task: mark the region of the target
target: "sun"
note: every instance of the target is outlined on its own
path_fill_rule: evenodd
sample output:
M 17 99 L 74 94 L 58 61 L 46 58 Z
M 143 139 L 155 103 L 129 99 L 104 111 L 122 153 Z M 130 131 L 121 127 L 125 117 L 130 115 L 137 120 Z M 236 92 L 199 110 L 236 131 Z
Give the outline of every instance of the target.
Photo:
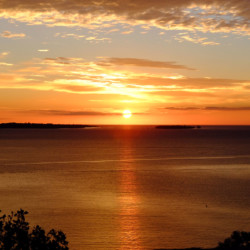
M 123 113 L 123 117 L 125 118 L 129 118 L 133 115 L 132 114 L 130 110 L 124 110 Z

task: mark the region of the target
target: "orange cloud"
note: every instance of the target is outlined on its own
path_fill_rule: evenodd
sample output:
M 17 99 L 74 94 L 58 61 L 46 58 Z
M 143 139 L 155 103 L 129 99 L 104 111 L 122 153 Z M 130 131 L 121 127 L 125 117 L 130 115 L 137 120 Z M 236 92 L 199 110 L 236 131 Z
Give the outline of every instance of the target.
M 0 66 L 13 66 L 13 64 L 8 63 L 4 62 L 0 62 Z
M 245 83 L 247 86 L 250 84 L 250 80 L 244 80 L 213 78 L 193 78 L 183 77 L 175 78 L 162 76 L 150 75 L 141 75 L 139 76 L 134 78 L 126 79 L 125 81 L 130 84 L 135 83 L 145 86 L 149 85 L 169 87 L 179 89 L 177 88 L 194 89 L 216 89 L 214 90 L 223 89 L 227 88 L 226 89 L 238 87 L 245 87 Z
M 167 1 L 157 0 L 150 0 L 146 1 L 140 0 L 98 0 L 94 1 L 84 0 L 77 1 L 65 0 L 52 1 L 44 0 L 33 1 L 29 0 L 22 0 L 10 1 L 4 0 L 0 2 L 0 18 L 10 18 L 36 25 L 61 26 L 82 26 L 90 28 L 111 28 L 111 31 L 117 23 L 128 24 L 131 26 L 137 25 L 151 27 L 156 27 L 165 30 L 181 30 L 211 32 L 220 32 L 235 33 L 245 35 L 250 34 L 250 25 L 249 21 L 250 17 L 249 4 L 249 0 L 243 0 L 239 1 L 233 0 L 201 0 L 171 0 Z
M 121 116 L 121 112 L 104 112 L 89 110 L 29 110 L 24 112 L 39 114 L 44 115 L 61 116 L 104 116 L 117 115 Z
M 48 52 L 50 50 L 46 49 L 38 49 L 38 52 Z
M 117 110 L 106 108 L 102 108 L 103 112 L 102 110 L 101 112 L 99 107 L 98 111 L 94 109 L 78 110 L 68 110 L 54 109 L 50 109 L 30 110 L 29 109 L 23 110 L 11 110 L 14 111 L 17 113 L 23 113 L 35 115 L 55 116 L 121 116 L 123 112 L 123 110 Z M 143 112 L 134 112 L 133 115 L 140 115 L 147 114 L 147 112 L 141 113 Z
M 236 107 L 231 107 L 215 106 L 212 106 L 208 107 L 167 107 L 164 109 L 169 110 L 185 110 L 183 111 L 188 110 L 204 110 L 221 111 L 250 111 L 250 106 Z
M 22 38 L 26 37 L 26 34 L 22 33 L 12 33 L 9 31 L 5 31 L 1 33 L 0 36 L 6 38 Z
M 72 33 L 57 33 L 56 32 L 55 37 L 68 38 L 80 39 L 85 37 L 85 35 L 80 35 Z
M 88 86 L 80 85 L 67 84 L 63 84 L 61 85 L 57 85 L 56 88 L 58 91 L 62 91 L 76 93 L 96 93 L 100 92 L 100 93 L 105 91 L 105 88 L 103 87 Z
M 197 34 L 193 34 L 191 35 L 186 32 L 181 34 L 180 34 L 175 37 L 175 41 L 176 40 L 180 42 L 187 41 L 198 44 L 205 45 L 205 46 L 208 45 L 219 45 L 220 43 L 212 41 L 208 41 L 207 39 L 209 38 L 205 37 L 199 37 Z
M 250 89 L 250 80 L 225 79 L 215 78 L 201 78 L 185 77 L 174 73 L 173 76 L 160 73 L 156 74 L 135 72 L 133 68 L 129 70 L 124 70 L 122 65 L 130 65 L 144 67 L 153 67 L 166 68 L 171 67 L 176 70 L 189 68 L 175 63 L 129 58 L 106 58 L 99 61 L 87 61 L 81 58 L 56 57 L 56 58 L 34 59 L 28 62 L 10 67 L 3 67 L 5 71 L 0 74 L 1 81 L 0 86 L 1 89 L 28 89 L 44 91 L 52 91 L 85 95 L 91 95 L 91 99 L 102 99 L 108 100 L 109 96 L 116 96 L 116 102 L 121 102 L 124 98 L 127 99 L 131 98 L 132 102 L 153 104 L 166 103 L 174 107 L 185 103 L 184 107 L 190 107 L 190 104 L 198 107 L 202 104 L 207 107 L 220 107 L 222 104 L 231 107 L 246 107 L 249 101 Z M 97 98 L 93 95 L 100 96 Z
M 9 54 L 9 52 L 1 52 L 0 55 L 0 59 L 7 57 Z
M 186 66 L 176 64 L 175 62 L 166 62 L 149 60 L 145 59 L 131 58 L 103 58 L 98 64 L 102 66 L 111 66 L 115 65 L 126 66 L 126 65 L 133 66 L 145 67 L 162 68 L 180 69 L 195 70 L 192 68 L 190 68 Z

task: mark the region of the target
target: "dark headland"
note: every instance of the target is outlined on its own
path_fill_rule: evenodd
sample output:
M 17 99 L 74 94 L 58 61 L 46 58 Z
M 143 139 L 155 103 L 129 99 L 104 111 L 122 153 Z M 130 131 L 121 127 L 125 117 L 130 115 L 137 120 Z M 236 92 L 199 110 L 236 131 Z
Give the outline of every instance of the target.
M 179 249 L 153 249 L 156 250 L 217 250 L 217 248 L 208 248 L 210 249 L 206 248 L 197 248 L 193 247 L 195 248 L 191 248 Z
M 85 128 L 98 127 L 96 126 L 90 125 L 72 124 L 59 124 L 45 123 L 47 124 L 39 123 L 16 123 L 12 122 L 14 123 L 1 123 L 0 125 L 0 129 L 8 128 L 23 129 L 53 129 L 70 128 Z
M 198 126 L 186 125 L 158 125 L 160 126 L 156 126 L 155 128 L 160 129 L 192 129 L 201 128 L 201 126 L 197 125 Z
M 162 249 L 164 248 L 158 249 L 153 249 L 156 250 L 250 250 L 250 232 L 240 231 L 233 231 L 230 237 L 226 238 L 223 242 L 219 242 L 217 246 L 214 248 L 198 248 L 192 247 L 194 248 L 176 249 Z

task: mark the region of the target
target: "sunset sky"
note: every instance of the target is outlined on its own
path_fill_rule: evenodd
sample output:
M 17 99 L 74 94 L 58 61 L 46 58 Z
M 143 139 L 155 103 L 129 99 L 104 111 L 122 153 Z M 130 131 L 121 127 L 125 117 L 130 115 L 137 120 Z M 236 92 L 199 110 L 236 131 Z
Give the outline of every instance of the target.
M 37 122 L 101 124 L 250 124 L 250 0 L 67 0 L 0 0 L 0 122 Z M 122 116 L 123 110 L 131 110 L 132 116 L 126 119 Z

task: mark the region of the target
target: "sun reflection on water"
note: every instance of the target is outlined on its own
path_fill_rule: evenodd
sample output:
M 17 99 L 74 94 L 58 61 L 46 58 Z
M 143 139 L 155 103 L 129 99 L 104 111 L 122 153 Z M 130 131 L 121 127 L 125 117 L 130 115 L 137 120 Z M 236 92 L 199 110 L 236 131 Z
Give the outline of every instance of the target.
M 137 190 L 138 186 L 135 169 L 134 168 L 134 163 L 130 161 L 128 162 L 123 162 L 123 163 L 119 181 L 120 194 L 119 198 L 119 228 L 120 250 L 125 250 L 131 249 L 135 250 L 146 249 L 142 246 L 141 237 L 141 227 L 139 218 L 140 210 L 140 197 Z M 121 157 L 126 160 L 127 159 L 132 159 L 133 157 L 131 147 L 127 139 L 123 148 L 122 147 Z

